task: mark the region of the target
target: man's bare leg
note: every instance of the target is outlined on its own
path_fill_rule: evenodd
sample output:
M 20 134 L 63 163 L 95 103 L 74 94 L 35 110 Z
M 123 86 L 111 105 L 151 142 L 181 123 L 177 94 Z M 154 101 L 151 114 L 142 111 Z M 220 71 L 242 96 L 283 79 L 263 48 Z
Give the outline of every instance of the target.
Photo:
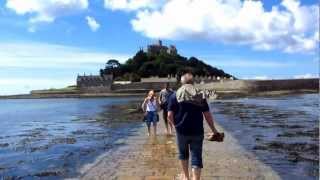
M 168 135 L 169 134 L 168 123 L 169 123 L 168 120 L 167 112 L 164 110 L 163 109 L 163 113 L 162 113 L 165 126 L 166 130 L 166 134 Z
M 183 172 L 183 177 L 184 179 L 182 180 L 190 180 L 188 168 L 189 164 L 188 165 L 188 160 L 180 160 L 182 166 Z
M 173 131 L 173 124 L 169 122 L 168 123 L 169 129 L 168 127 L 169 131 L 169 134 L 172 135 Z
M 201 168 L 192 168 L 192 180 L 200 180 L 201 174 Z
M 170 132 L 168 128 L 168 123 L 169 122 L 165 123 L 166 133 L 167 134 L 171 133 Z

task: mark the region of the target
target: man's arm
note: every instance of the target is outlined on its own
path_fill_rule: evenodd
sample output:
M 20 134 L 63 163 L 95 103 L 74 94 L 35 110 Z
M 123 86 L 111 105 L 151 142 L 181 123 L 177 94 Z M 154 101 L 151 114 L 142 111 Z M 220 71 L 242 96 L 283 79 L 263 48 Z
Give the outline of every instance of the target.
M 163 94 L 162 89 L 159 94 L 158 102 L 160 106 L 162 103 L 162 98 Z
M 218 133 L 218 132 L 214 125 L 214 122 L 212 114 L 211 115 L 210 111 L 205 111 L 204 113 L 203 111 L 204 118 L 205 116 L 206 121 L 209 126 L 211 130 L 214 134 Z

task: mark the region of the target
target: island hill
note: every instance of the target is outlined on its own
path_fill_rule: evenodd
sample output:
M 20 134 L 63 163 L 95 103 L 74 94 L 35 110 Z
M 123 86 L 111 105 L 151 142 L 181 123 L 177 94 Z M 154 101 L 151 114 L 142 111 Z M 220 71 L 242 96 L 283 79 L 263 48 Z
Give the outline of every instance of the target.
M 148 45 L 147 50 L 140 49 L 133 57 L 128 60 L 123 64 L 121 64 L 116 60 L 109 60 L 106 64 L 105 69 L 100 69 L 100 76 L 109 75 L 113 76 L 114 81 L 121 81 L 140 82 L 146 80 L 146 78 L 155 77 L 159 77 L 158 82 L 162 78 L 162 81 L 173 81 L 169 78 L 174 77 L 178 77 L 185 71 L 191 71 L 197 76 L 204 78 L 213 78 L 213 80 L 223 78 L 228 79 L 232 77 L 232 75 L 226 73 L 222 70 L 215 68 L 194 57 L 187 58 L 179 55 L 177 50 L 175 46 L 171 45 L 168 47 L 163 45 L 160 39 L 157 44 Z M 158 80 L 154 79 L 156 82 Z
M 95 93 L 118 92 L 144 92 L 151 89 L 160 90 L 164 83 L 170 83 L 172 87 L 176 87 L 183 72 L 189 71 L 193 72 L 197 83 L 202 83 L 218 81 L 223 79 L 226 80 L 234 79 L 236 78 L 220 69 L 213 67 L 194 57 L 188 58 L 180 55 L 174 45 L 167 46 L 163 45 L 160 39 L 156 44 L 152 44 L 147 46 L 146 50 L 140 49 L 132 58 L 128 59 L 125 63 L 121 64 L 118 60 L 112 59 L 107 62 L 105 68 L 100 70 L 100 74 L 95 76 L 89 75 L 77 76 L 77 87 L 84 93 Z
M 148 45 L 145 51 L 141 48 L 133 57 L 128 59 L 125 63 L 121 64 L 118 60 L 112 59 L 107 62 L 105 68 L 100 70 L 99 75 L 77 75 L 76 86 L 71 86 L 61 89 L 37 90 L 31 91 L 30 97 L 81 97 L 104 96 L 117 96 L 143 94 L 152 89 L 158 91 L 162 88 L 164 83 L 169 83 L 172 88 L 176 89 L 180 86 L 179 81 L 181 74 L 186 71 L 192 71 L 195 75 L 195 83 L 198 88 L 202 89 L 215 90 L 221 94 L 239 94 L 243 95 L 253 94 L 261 92 L 279 91 L 283 92 L 304 91 L 308 91 L 317 92 L 319 85 L 319 79 L 295 79 L 273 80 L 240 80 L 218 68 L 213 67 L 194 57 L 188 58 L 180 55 L 175 45 L 165 46 L 160 39 L 157 43 Z

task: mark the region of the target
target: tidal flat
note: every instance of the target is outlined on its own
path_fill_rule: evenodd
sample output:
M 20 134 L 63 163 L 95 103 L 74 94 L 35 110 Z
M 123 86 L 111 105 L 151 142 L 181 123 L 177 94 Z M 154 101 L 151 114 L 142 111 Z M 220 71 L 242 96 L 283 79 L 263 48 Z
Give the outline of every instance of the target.
M 136 163 L 148 166 L 147 170 L 135 170 L 131 172 L 142 173 L 154 173 L 153 168 L 158 169 L 159 173 L 170 174 L 178 173 L 177 167 L 171 167 L 168 171 L 159 169 L 158 164 L 168 166 L 166 162 L 175 162 L 174 138 L 164 138 L 162 129 L 159 139 L 160 146 L 151 146 L 148 139 L 143 147 L 145 136 L 145 127 L 141 121 L 142 113 L 138 109 L 142 99 L 138 97 L 117 97 L 119 98 L 51 99 L 6 99 L 0 100 L 0 177 L 4 179 L 61 179 L 79 177 L 83 177 L 83 169 L 88 165 L 96 162 L 102 154 L 104 160 L 112 163 L 100 169 L 90 166 L 91 170 L 101 173 L 100 171 L 108 171 L 118 174 L 116 167 L 118 159 L 124 161 L 123 168 L 129 168 L 127 163 L 131 157 L 130 152 L 145 154 L 147 163 L 139 162 L 139 157 L 132 163 L 133 167 Z M 214 144 L 205 142 L 205 156 L 209 156 L 205 162 L 209 167 L 204 168 L 204 175 L 210 176 L 219 176 L 232 175 L 228 170 L 232 168 L 234 176 L 247 173 L 255 175 L 251 177 L 259 177 L 259 173 L 254 174 L 254 163 L 250 164 L 250 159 L 243 158 L 242 153 L 228 153 L 235 144 L 228 140 L 229 134 L 247 151 L 254 155 L 257 159 L 273 170 L 283 179 L 319 179 L 319 157 L 319 111 L 318 94 L 289 94 L 287 95 L 250 97 L 246 98 L 227 98 L 215 100 L 210 104 L 212 112 L 217 122 L 227 133 L 227 141 L 222 144 Z M 169 159 L 160 158 L 154 163 L 149 163 L 153 153 L 163 154 L 162 150 L 167 151 L 163 147 L 169 147 L 171 153 Z M 237 165 L 233 161 L 246 161 L 245 166 L 241 163 Z M 221 157 L 215 157 L 212 153 L 220 153 Z M 176 166 L 178 163 L 168 163 L 172 166 Z M 129 137 L 130 143 L 125 142 Z
M 36 99 L 0 100 L 0 120 L 1 124 L 0 129 L 0 179 L 63 179 L 77 176 L 79 168 L 85 164 L 94 161 L 95 157 L 104 152 L 111 151 L 115 151 L 121 144 L 117 140 L 124 138 L 133 134 L 140 126 L 142 117 L 140 112 L 136 112 L 137 108 L 136 98 L 93 98 L 89 99 Z
M 311 179 L 319 179 L 319 94 L 289 94 L 287 95 L 265 96 L 245 98 L 233 98 L 215 101 L 210 105 L 218 123 L 234 136 L 244 148 L 256 155 L 261 161 L 270 166 L 284 179 Z

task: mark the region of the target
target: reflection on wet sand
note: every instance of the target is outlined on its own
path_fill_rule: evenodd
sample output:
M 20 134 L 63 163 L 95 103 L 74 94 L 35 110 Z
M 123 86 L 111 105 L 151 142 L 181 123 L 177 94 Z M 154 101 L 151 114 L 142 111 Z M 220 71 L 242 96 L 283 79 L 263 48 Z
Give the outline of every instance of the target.
M 117 152 L 111 152 L 100 158 L 89 168 L 84 169 L 82 179 L 106 179 L 129 180 L 152 179 L 171 180 L 179 173 L 179 166 L 176 157 L 175 141 L 173 136 L 168 136 L 164 135 L 164 127 L 160 126 L 159 135 L 147 137 L 146 135 L 146 131 L 143 126 L 138 133 L 123 141 L 126 145 L 118 149 Z
M 146 129 L 142 126 L 139 132 L 125 140 L 123 140 L 125 145 L 119 148 L 115 151 L 106 153 L 89 166 L 82 169 L 82 179 L 90 179 L 101 180 L 105 179 L 112 180 L 173 180 L 178 178 L 180 171 L 180 165 L 177 159 L 177 152 L 175 138 L 174 136 L 166 136 L 165 133 L 164 123 L 160 121 L 158 137 L 146 137 Z M 237 142 L 233 137 L 228 134 L 224 143 L 220 143 L 204 141 L 204 159 L 203 180 L 222 179 L 270 179 L 275 180 L 279 179 L 276 173 L 260 162 L 251 154 L 245 151 Z M 205 130 L 208 131 L 208 126 Z

